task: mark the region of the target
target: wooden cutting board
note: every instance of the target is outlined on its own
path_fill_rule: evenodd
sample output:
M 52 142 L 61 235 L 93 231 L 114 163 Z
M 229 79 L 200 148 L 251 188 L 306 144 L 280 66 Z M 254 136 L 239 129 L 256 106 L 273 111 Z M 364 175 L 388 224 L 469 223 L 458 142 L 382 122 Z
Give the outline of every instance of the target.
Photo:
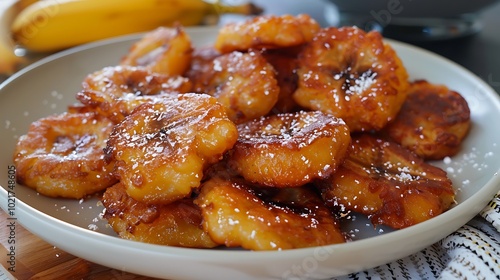
M 121 280 L 144 279 L 152 279 L 152 278 L 136 275 L 102 266 L 74 256 L 44 241 L 24 228 L 17 222 L 15 228 L 15 258 L 15 272 L 10 273 L 19 280 L 32 279 L 97 279 L 108 280 L 112 279 Z M 2 210 L 0 210 L 0 244 L 0 257 L 1 265 L 6 269 L 11 265 L 8 263 L 9 257 L 9 238 L 11 234 L 8 226 L 10 221 L 7 214 Z

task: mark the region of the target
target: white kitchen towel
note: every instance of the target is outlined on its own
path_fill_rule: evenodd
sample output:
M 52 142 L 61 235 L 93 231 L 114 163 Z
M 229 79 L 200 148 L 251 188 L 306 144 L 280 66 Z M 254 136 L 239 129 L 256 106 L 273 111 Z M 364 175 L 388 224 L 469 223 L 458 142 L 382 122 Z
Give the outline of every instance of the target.
M 483 210 L 480 214 L 459 229 L 442 240 L 419 252 L 403 259 L 365 271 L 364 271 L 332 279 L 341 280 L 353 279 L 358 280 L 393 279 L 458 279 L 469 280 L 482 279 L 486 280 L 495 279 L 500 279 L 500 191 Z

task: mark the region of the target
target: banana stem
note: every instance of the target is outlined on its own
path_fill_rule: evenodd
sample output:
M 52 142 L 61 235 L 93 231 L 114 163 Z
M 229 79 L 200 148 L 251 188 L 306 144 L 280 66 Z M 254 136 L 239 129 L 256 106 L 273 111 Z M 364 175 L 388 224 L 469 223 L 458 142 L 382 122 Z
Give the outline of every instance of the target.
M 250 2 L 241 4 L 239 5 L 227 5 L 220 2 L 222 1 L 216 1 L 209 6 L 211 7 L 210 12 L 212 14 L 218 15 L 227 14 L 231 14 L 254 15 L 258 15 L 262 13 L 263 9 L 260 7 Z

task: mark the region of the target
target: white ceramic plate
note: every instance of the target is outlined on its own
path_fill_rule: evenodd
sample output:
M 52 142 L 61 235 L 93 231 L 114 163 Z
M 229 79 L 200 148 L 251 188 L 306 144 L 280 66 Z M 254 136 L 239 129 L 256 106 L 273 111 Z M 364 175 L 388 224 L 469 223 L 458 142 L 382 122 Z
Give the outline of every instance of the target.
M 500 103 L 498 95 L 484 82 L 463 68 L 443 58 L 412 46 L 391 41 L 408 69 L 412 79 L 426 79 L 434 83 L 442 83 L 459 92 L 467 99 L 471 109 L 473 126 L 460 154 L 454 157 L 450 164 L 441 161 L 434 163 L 447 170 L 458 191 L 458 205 L 444 214 L 425 222 L 409 228 L 392 232 L 383 228 L 373 229 L 363 217 L 357 217 L 356 221 L 345 225 L 356 240 L 349 243 L 322 247 L 266 252 L 255 252 L 239 250 L 218 250 L 176 248 L 135 242 L 119 239 L 98 215 L 103 211 L 96 198 L 79 201 L 47 198 L 23 186 L 15 185 L 16 200 L 14 214 L 22 225 L 50 243 L 70 253 L 99 264 L 134 273 L 155 277 L 175 279 L 191 279 L 322 278 L 336 276 L 366 269 L 405 257 L 436 242 L 466 223 L 480 211 L 499 189 L 500 151 Z M 66 106 L 75 102 L 75 96 L 85 75 L 108 65 L 116 65 L 121 57 L 139 36 L 128 36 L 75 48 L 52 56 L 36 63 L 13 76 L 0 87 L 1 144 L 0 151 L 0 165 L 3 169 L 0 173 L 0 206 L 7 209 L 8 166 L 12 164 L 13 149 L 19 136 L 24 134 L 32 121 L 50 114 L 65 111 Z M 194 42 L 198 46 L 211 43 L 214 38 L 215 29 L 196 28 L 188 30 Z

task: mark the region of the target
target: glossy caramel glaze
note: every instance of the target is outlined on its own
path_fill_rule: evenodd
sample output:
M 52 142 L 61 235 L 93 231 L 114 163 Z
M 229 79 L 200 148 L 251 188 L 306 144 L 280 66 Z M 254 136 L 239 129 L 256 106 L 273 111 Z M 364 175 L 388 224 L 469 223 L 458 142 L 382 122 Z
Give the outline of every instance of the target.
M 238 141 L 228 155 L 229 166 L 238 172 L 249 181 L 272 187 L 297 187 L 318 178 L 325 178 L 334 172 L 344 159 L 350 143 L 350 135 L 348 127 L 342 120 L 320 112 L 310 112 L 301 111 L 293 113 L 286 113 L 268 116 L 238 125 L 239 136 Z
M 106 141 L 113 128 L 113 124 L 110 120 L 91 112 L 85 113 L 64 113 L 39 119 L 31 124 L 27 133 L 20 138 L 15 148 L 13 160 L 17 169 L 17 179 L 19 183 L 30 187 L 47 196 L 54 197 L 74 198 L 78 199 L 102 190 L 116 182 L 115 178 L 112 173 L 114 164 L 105 161 L 103 150 L 106 146 Z
M 165 94 L 190 92 L 192 85 L 187 78 L 179 76 L 170 76 L 152 72 L 144 67 L 124 66 L 109 66 L 88 75 L 84 80 L 82 84 L 82 90 L 76 94 L 76 98 L 84 105 L 104 116 L 108 117 L 117 123 L 123 120 L 124 117 L 130 114 L 134 108 L 143 103 L 150 102 L 162 98 Z
M 467 102 L 458 92 L 450 90 L 447 86 L 434 84 L 421 80 L 412 83 L 407 99 L 403 105 L 401 110 L 394 121 L 388 124 L 384 130 L 393 140 L 424 158 L 436 160 L 455 155 L 460 149 L 462 141 L 466 136 L 471 126 L 470 111 Z
M 189 196 L 192 190 L 198 188 L 205 168 L 210 164 L 219 161 L 223 154 L 233 146 L 237 139 L 238 133 L 235 125 L 228 119 L 224 109 L 213 97 L 201 94 L 180 94 L 176 96 L 170 95 L 158 102 L 142 104 L 121 122 L 114 127 L 107 143 L 106 152 L 108 159 L 115 162 L 117 175 L 126 188 L 128 194 L 136 200 L 146 203 L 169 203 L 181 198 Z
M 262 188 L 256 187 L 237 179 L 215 177 L 204 183 L 200 194 L 194 202 L 201 207 L 203 218 L 203 227 L 215 241 L 229 247 L 240 247 L 252 250 L 278 250 L 335 244 L 345 242 L 344 236 L 339 229 L 337 222 L 330 210 L 323 203 L 319 195 L 309 188 Z
M 386 141 L 367 134 L 353 136 L 351 152 L 343 164 L 333 176 L 319 184 L 323 196 L 328 205 L 343 211 L 354 211 L 368 215 L 374 224 L 383 224 L 398 229 L 404 228 L 427 220 L 442 213 L 451 207 L 454 202 L 455 193 L 451 181 L 443 170 L 427 163 L 413 153 L 393 142 Z
M 274 69 L 264 58 L 259 52 L 241 52 L 235 51 L 230 53 L 215 57 L 211 62 L 209 67 L 198 67 L 204 72 L 194 73 L 195 68 L 191 68 L 190 74 L 194 84 L 194 88 L 201 93 L 205 93 L 215 97 L 226 109 L 228 115 L 231 120 L 236 123 L 242 123 L 268 114 L 277 102 L 279 94 L 279 90 Z
M 178 200 L 169 204 L 146 204 L 137 201 L 128 196 L 123 185 L 119 183 L 111 187 L 107 188 L 102 197 L 102 202 L 105 208 L 104 217 L 121 238 L 137 241 L 162 245 L 202 248 L 211 248 L 217 246 L 203 229 L 201 224 L 202 220 L 200 209 L 194 204 L 192 198 L 187 198 Z
M 246 51 L 252 49 L 257 49 L 257 50 L 288 47 L 300 45 L 310 41 L 319 30 L 320 26 L 316 21 L 306 14 L 300 14 L 296 16 L 290 15 L 283 15 L 279 16 L 271 15 L 267 15 L 251 18 L 245 21 L 227 24 L 221 27 L 215 41 L 214 47 L 222 53 L 228 53 L 234 51 Z
M 331 27 L 321 29 L 310 43 L 305 46 L 299 57 L 298 80 L 298 87 L 293 96 L 296 102 L 303 107 L 313 110 L 319 110 L 343 119 L 352 131 L 361 131 L 380 130 L 391 120 L 395 117 L 406 97 L 408 86 L 408 75 L 401 61 L 393 49 L 382 40 L 382 36 L 376 32 L 367 33 L 355 27 L 345 27 L 339 28 Z
M 138 41 L 133 44 L 129 51 L 122 59 L 120 65 L 140 66 L 144 67 L 153 72 L 164 74 L 169 76 L 184 75 L 190 64 L 193 48 L 191 43 L 191 39 L 181 26 L 174 27 L 159 27 L 147 33 Z

